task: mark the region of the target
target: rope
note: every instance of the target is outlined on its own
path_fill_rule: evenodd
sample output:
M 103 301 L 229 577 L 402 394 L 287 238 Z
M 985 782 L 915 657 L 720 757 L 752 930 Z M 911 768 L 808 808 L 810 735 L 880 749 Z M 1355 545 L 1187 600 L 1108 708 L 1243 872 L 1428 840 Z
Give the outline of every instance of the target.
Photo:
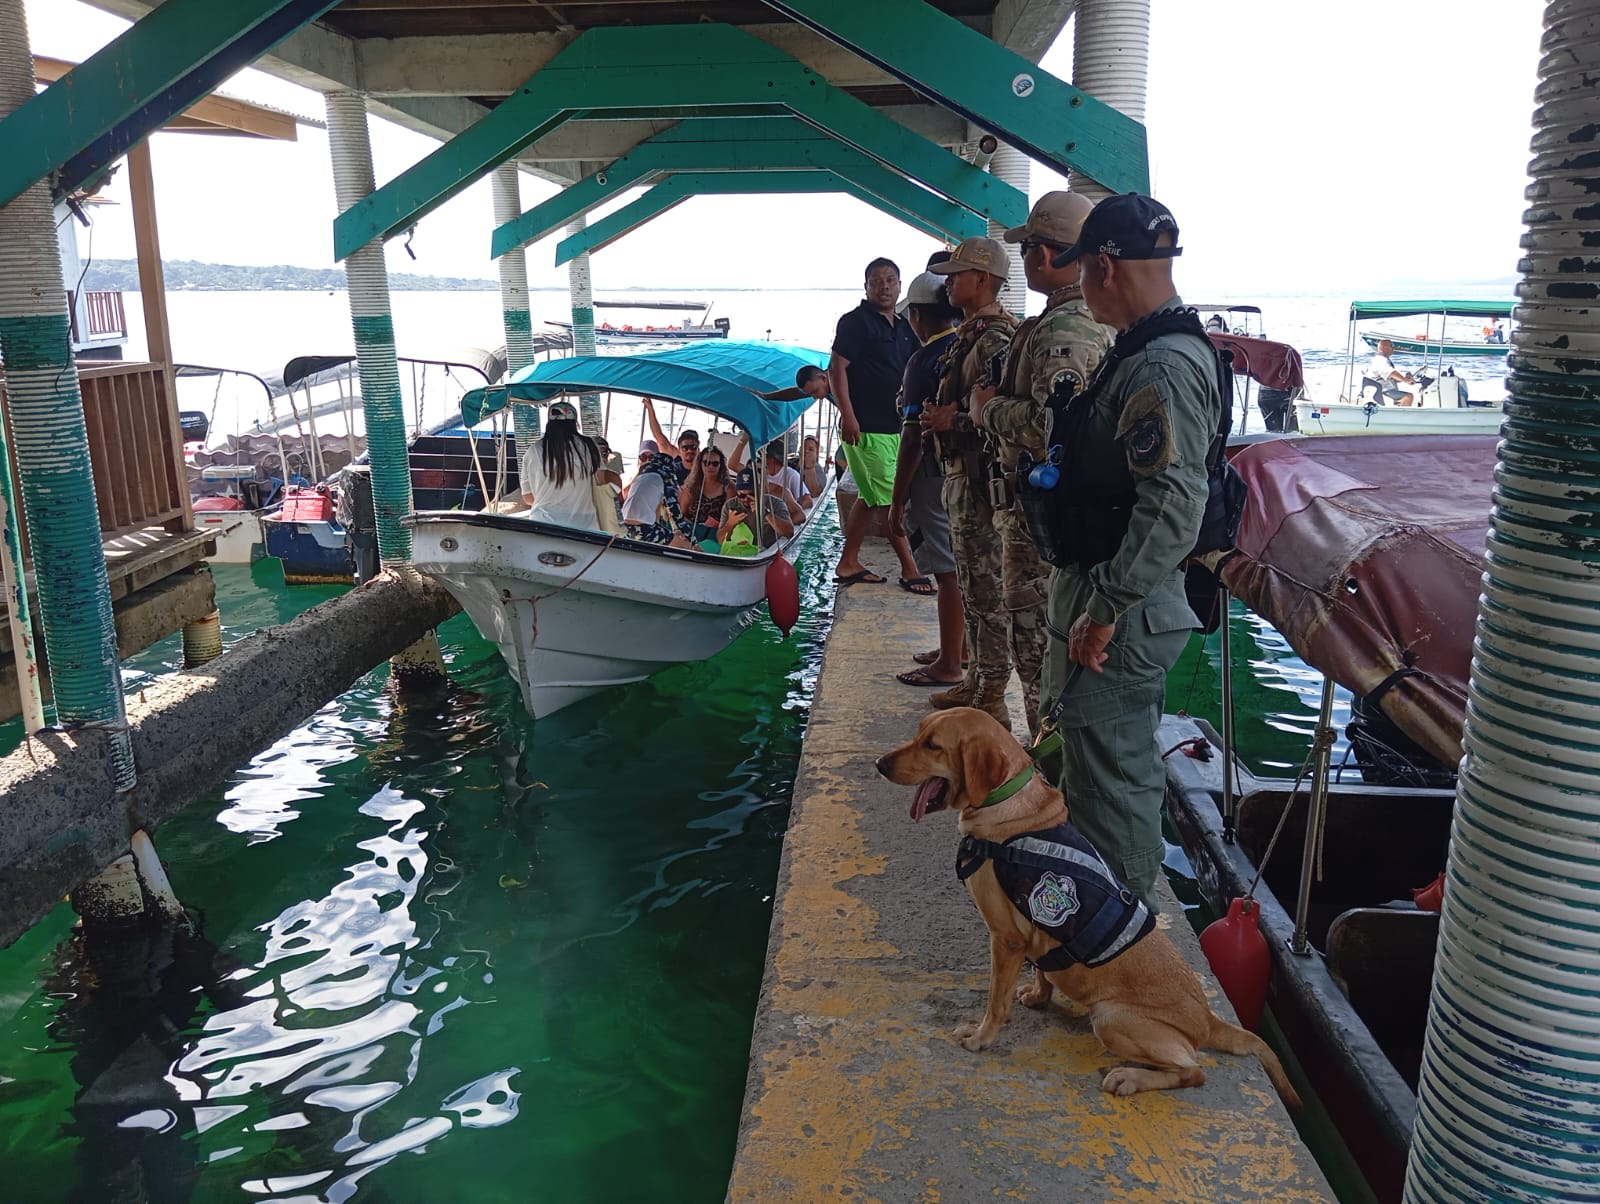
M 501 598 L 502 604 L 517 602 L 528 602 L 535 606 L 535 630 L 537 602 L 554 596 L 577 583 L 622 536 L 618 534 L 612 534 L 604 545 L 584 568 L 557 588 L 545 594 L 525 596 L 505 596 Z
M 1245 896 L 1253 901 L 1256 889 L 1275 849 L 1289 815 L 1299 795 L 1300 787 L 1310 770 L 1311 765 L 1319 750 L 1325 747 L 1330 751 L 1335 737 L 1334 728 L 1318 728 L 1305 759 L 1267 847 L 1258 863 L 1256 873 Z M 1321 854 L 1326 812 L 1324 812 L 1324 827 L 1318 834 L 1317 842 L 1318 878 L 1322 877 Z

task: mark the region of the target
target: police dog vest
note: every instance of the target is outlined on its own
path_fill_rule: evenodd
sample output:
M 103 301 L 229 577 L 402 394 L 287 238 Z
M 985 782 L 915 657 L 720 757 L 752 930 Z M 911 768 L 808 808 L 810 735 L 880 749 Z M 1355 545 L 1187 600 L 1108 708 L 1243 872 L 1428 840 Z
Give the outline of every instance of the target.
M 1040 969 L 1053 972 L 1077 964 L 1098 967 L 1126 951 L 1155 928 L 1155 916 L 1138 897 L 1115 876 L 1093 845 L 1069 822 L 1049 829 L 1023 834 L 1001 844 L 965 836 L 958 849 L 956 868 L 958 878 L 964 882 L 987 861 L 993 861 L 998 881 L 1014 906 L 1061 945 L 1036 961 Z

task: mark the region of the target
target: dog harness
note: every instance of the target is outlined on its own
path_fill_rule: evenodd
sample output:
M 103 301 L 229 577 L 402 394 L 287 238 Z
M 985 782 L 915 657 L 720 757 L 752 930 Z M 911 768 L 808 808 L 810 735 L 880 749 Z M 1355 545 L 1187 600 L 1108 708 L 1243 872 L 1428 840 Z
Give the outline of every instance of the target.
M 964 882 L 987 861 L 994 862 L 997 877 L 1011 903 L 1061 944 L 1034 963 L 1042 970 L 1055 971 L 1077 964 L 1097 966 L 1112 960 L 1147 935 L 1155 927 L 1155 917 L 1145 904 L 1113 874 L 1096 849 L 1069 821 L 1049 829 L 1023 834 L 1001 843 L 965 836 L 958 847 L 956 866 L 957 878 Z

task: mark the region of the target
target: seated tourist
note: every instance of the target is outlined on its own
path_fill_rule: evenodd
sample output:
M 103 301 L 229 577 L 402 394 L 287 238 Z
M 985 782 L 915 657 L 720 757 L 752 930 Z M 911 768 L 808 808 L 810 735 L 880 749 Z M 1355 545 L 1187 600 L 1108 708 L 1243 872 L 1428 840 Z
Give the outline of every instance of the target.
M 747 493 L 737 493 L 729 498 L 723 509 L 721 554 L 733 556 L 751 556 L 781 539 L 794 535 L 794 523 L 772 506 L 768 506 L 763 516 L 761 540 L 757 541 L 753 531 L 755 525 L 753 497 Z
M 816 435 L 806 435 L 802 441 L 801 453 L 797 461 L 791 464 L 799 473 L 806 491 L 813 500 L 821 494 L 823 487 L 823 479 L 820 461 L 820 444 Z
M 734 489 L 723 453 L 713 445 L 700 452 L 688 477 L 679 492 L 679 505 L 684 516 L 693 526 L 692 538 L 698 543 L 717 539 L 725 501 Z
M 523 499 L 531 506 L 527 517 L 533 520 L 585 530 L 602 530 L 595 500 L 594 485 L 596 474 L 602 471 L 599 452 L 592 440 L 578 431 L 576 410 L 569 402 L 556 402 L 550 407 L 549 420 L 542 438 L 524 454 L 520 467 Z
M 679 510 L 676 459 L 661 453 L 654 441 L 647 441 L 641 446 L 638 473 L 628 487 L 622 518 L 629 538 L 678 547 L 692 547 L 692 528 Z
M 771 442 L 764 448 L 764 467 L 769 493 L 774 493 L 773 485 L 781 486 L 804 509 L 809 509 L 814 500 L 813 492 L 808 489 L 799 471 L 786 465 L 783 442 L 779 439 Z M 741 440 L 729 460 L 728 469 L 738 475 L 738 488 L 751 490 L 750 475 L 742 466 L 748 439 L 747 433 Z M 796 521 L 803 520 L 803 512 Z

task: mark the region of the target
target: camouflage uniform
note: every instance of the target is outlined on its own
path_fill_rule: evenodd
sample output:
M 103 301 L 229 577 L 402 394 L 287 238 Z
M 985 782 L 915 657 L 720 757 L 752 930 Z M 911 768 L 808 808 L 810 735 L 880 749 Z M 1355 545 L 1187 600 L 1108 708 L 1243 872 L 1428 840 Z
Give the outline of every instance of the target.
M 1002 548 L 989 499 L 987 479 L 991 459 L 982 436 L 972 423 L 968 399 L 975 386 L 990 387 L 990 363 L 1009 348 L 1017 322 L 996 303 L 963 322 L 942 359 L 937 404 L 957 407 L 954 429 L 936 436 L 944 472 L 942 500 L 949 515 L 957 575 L 965 607 L 970 664 L 966 681 L 931 698 L 935 706 L 978 706 L 1010 725 L 1003 699 L 1011 668 L 1002 580 Z
M 998 394 L 982 410 L 980 426 L 991 435 L 994 448 L 1010 476 L 1024 448 L 1041 461 L 1046 444 L 1048 414 L 1044 404 L 1062 373 L 1069 373 L 1079 389 L 1085 387 L 1110 346 L 1114 331 L 1093 321 L 1077 284 L 1050 293 L 1044 311 L 1017 328 Z M 1011 655 L 1022 684 L 1030 732 L 1038 734 L 1040 680 L 1048 637 L 1045 616 L 1049 568 L 1041 559 L 1016 506 L 995 513 L 995 522 L 1003 543 L 1003 601 L 1008 614 Z
M 1067 449 L 1063 472 L 1078 472 L 1116 488 L 1131 480 L 1135 502 L 1116 554 L 1086 571 L 1071 564 L 1051 576 L 1047 614 L 1054 638 L 1047 649 L 1041 692 L 1048 708 L 1063 689 L 1069 667 L 1067 634 L 1081 615 L 1116 628 L 1101 673 L 1085 672 L 1067 698 L 1059 724 L 1064 736 L 1062 789 L 1070 800 L 1074 821 L 1124 881 L 1150 903 L 1164 850 L 1160 824 L 1166 779 L 1156 739 L 1167 674 L 1188 642 L 1196 621 L 1184 593 L 1182 566 L 1194 546 L 1207 498 L 1206 456 L 1222 407 L 1210 347 L 1184 335 L 1162 335 L 1120 363 L 1091 408 L 1079 447 Z

